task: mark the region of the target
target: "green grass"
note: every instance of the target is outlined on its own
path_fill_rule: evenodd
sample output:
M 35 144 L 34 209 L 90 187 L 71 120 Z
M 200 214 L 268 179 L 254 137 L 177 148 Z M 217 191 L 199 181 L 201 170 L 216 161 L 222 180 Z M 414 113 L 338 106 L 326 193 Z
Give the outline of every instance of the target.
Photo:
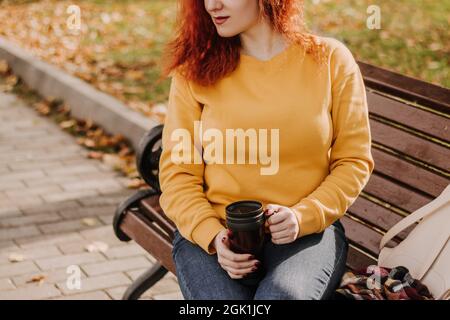
M 145 67 L 141 69 L 144 73 L 145 77 L 142 79 L 134 81 L 124 80 L 124 85 L 134 87 L 139 86 L 146 89 L 141 93 L 131 94 L 125 93 L 125 98 L 142 101 L 152 104 L 167 101 L 168 93 L 170 83 L 169 79 L 159 83 L 157 81 L 161 72 L 161 65 L 160 61 L 164 46 L 172 34 L 176 12 L 176 5 L 174 1 L 167 0 L 151 1 L 134 1 L 128 0 L 116 1 L 114 7 L 111 7 L 111 1 L 99 0 L 93 1 L 98 7 L 99 11 L 106 12 L 112 12 L 114 9 L 122 13 L 131 4 L 143 11 L 145 15 L 135 18 L 121 21 L 112 24 L 110 34 L 126 39 L 132 39 L 132 44 L 127 46 L 111 47 L 105 58 L 113 60 L 117 64 L 126 66 L 128 65 L 138 69 L 141 64 L 145 66 L 152 62 L 152 67 Z M 111 39 L 108 35 L 104 35 L 93 40 L 85 38 L 84 43 L 89 46 L 93 43 L 109 46 Z
M 384 0 L 379 2 L 381 13 L 381 30 L 371 30 L 366 27 L 366 20 L 369 15 L 366 11 L 367 7 L 375 2 L 363 0 L 347 0 L 340 1 L 338 6 L 333 0 L 317 5 L 308 4 L 307 9 L 308 25 L 313 29 L 327 35 L 335 37 L 346 43 L 357 59 L 404 74 L 446 87 L 450 87 L 449 67 L 450 61 L 450 33 L 448 32 L 450 19 L 450 1 L 420 0 Z

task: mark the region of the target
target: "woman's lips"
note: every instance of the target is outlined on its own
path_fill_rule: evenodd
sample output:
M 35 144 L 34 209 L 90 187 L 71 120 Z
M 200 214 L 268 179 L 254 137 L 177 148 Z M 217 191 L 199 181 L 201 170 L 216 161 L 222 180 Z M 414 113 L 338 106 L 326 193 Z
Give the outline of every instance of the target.
M 214 17 L 214 20 L 216 24 L 220 25 L 224 23 L 228 20 L 229 17 L 228 16 L 226 17 Z

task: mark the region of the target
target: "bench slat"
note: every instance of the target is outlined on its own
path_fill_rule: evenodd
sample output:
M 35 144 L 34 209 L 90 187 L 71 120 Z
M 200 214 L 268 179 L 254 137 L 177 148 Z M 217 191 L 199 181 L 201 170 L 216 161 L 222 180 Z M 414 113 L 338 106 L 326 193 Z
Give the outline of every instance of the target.
M 348 250 L 347 259 L 347 267 L 351 270 L 356 270 L 367 267 L 367 266 L 372 265 L 376 265 L 378 261 L 362 253 L 352 244 L 351 243 Z
M 128 236 L 134 240 L 148 252 L 152 254 L 161 264 L 174 274 L 176 274 L 175 267 L 172 257 L 172 243 L 164 237 L 147 223 L 145 217 L 136 212 L 128 211 L 123 220 L 121 226 L 122 229 Z
M 364 189 L 364 191 L 375 197 L 380 199 L 405 211 L 409 213 L 414 212 L 414 211 L 430 202 L 433 198 L 422 194 L 393 182 L 389 179 L 385 178 L 374 172 L 371 176 L 367 184 Z
M 364 252 L 365 251 L 374 256 L 378 256 L 379 252 L 379 244 L 383 235 L 366 226 L 352 219 L 346 215 L 340 219 L 345 229 L 347 238 L 352 242 L 358 244 L 359 247 L 365 248 Z M 392 240 L 387 244 L 390 246 L 394 246 L 399 243 L 393 240 Z
M 172 237 L 174 232 L 176 228 L 175 224 L 167 217 L 162 209 L 159 204 L 159 195 L 144 199 L 140 202 L 141 208 L 141 212 L 149 219 L 154 222 L 168 234 Z
M 444 112 L 450 112 L 450 91 L 442 87 L 426 82 L 399 74 L 383 68 L 378 67 L 358 61 L 366 86 L 411 101 L 416 101 L 421 104 L 425 105 Z
M 380 95 L 372 92 L 367 92 L 367 96 L 369 111 L 371 114 L 385 118 L 395 122 L 400 125 L 419 131 L 423 134 L 434 137 L 447 142 L 450 142 L 450 136 L 449 119 L 445 117 L 429 112 L 420 109 Z
M 375 171 L 410 186 L 427 194 L 433 197 L 437 197 L 445 188 L 450 183 L 450 179 L 441 176 L 397 157 L 381 151 L 373 147 L 372 152 L 375 163 Z
M 352 215 L 370 224 L 375 226 L 385 232 L 389 230 L 393 226 L 397 223 L 404 218 L 404 217 L 386 208 L 371 201 L 360 196 L 349 208 L 347 211 Z M 405 239 L 410 232 L 415 226 L 414 225 L 402 231 L 398 236 L 398 239 L 401 240 Z
M 385 124 L 372 119 L 370 119 L 370 124 L 372 136 L 372 141 L 390 148 L 421 161 L 445 171 L 450 172 L 450 148 L 447 148 L 433 142 L 424 139 L 394 127 Z

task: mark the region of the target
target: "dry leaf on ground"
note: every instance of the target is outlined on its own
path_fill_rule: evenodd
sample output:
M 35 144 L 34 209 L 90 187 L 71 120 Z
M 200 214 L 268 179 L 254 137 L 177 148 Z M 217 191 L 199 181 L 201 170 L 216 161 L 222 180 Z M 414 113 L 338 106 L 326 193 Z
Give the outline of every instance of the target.
M 135 178 L 137 179 L 132 179 L 128 181 L 127 186 L 128 188 L 132 189 L 136 189 L 146 185 L 145 181 Z
M 8 72 L 9 68 L 8 64 L 6 60 L 0 60 L 0 74 L 6 74 Z
M 108 244 L 100 241 L 95 241 L 85 246 L 85 250 L 89 252 L 105 252 L 107 251 L 109 247 Z
M 72 119 L 73 120 L 69 120 L 61 122 L 60 125 L 61 128 L 66 129 L 70 128 L 76 125 L 76 121 Z
M 31 283 L 38 282 L 39 285 L 42 285 L 44 282 L 47 276 L 42 274 L 37 274 L 39 275 L 34 275 L 31 279 L 26 281 L 26 283 Z
M 9 261 L 14 263 L 15 262 L 20 262 L 24 260 L 25 259 L 24 255 L 17 253 L 11 253 L 9 256 Z
M 104 153 L 95 151 L 90 151 L 92 152 L 89 152 L 87 156 L 88 156 L 88 158 L 100 160 L 103 158 Z
M 47 115 L 49 114 L 51 110 L 49 105 L 43 102 L 38 102 L 33 105 L 33 106 L 35 110 L 39 112 L 39 113 L 43 115 Z
M 97 220 L 94 218 L 83 218 L 82 221 L 83 224 L 87 226 L 93 226 L 97 225 Z
M 114 154 L 105 154 L 103 157 L 103 162 L 107 165 L 113 168 L 120 168 L 126 165 L 125 161 L 118 156 Z

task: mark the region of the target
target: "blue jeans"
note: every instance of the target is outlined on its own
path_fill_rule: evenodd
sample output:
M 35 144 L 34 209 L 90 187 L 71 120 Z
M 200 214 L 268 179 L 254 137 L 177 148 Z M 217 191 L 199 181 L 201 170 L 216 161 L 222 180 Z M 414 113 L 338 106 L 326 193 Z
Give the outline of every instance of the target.
M 346 237 L 344 228 L 339 220 L 320 233 L 311 234 L 297 239 L 293 242 L 279 245 L 271 242 L 270 237 L 266 237 L 262 262 L 266 271 L 264 278 L 255 286 L 246 286 L 231 278 L 218 262 L 216 254 L 210 255 L 201 248 L 182 237 L 177 229 L 174 234 L 172 255 L 176 268 L 177 277 L 183 297 L 187 300 L 308 300 L 331 299 L 345 271 L 348 248 L 348 241 Z

